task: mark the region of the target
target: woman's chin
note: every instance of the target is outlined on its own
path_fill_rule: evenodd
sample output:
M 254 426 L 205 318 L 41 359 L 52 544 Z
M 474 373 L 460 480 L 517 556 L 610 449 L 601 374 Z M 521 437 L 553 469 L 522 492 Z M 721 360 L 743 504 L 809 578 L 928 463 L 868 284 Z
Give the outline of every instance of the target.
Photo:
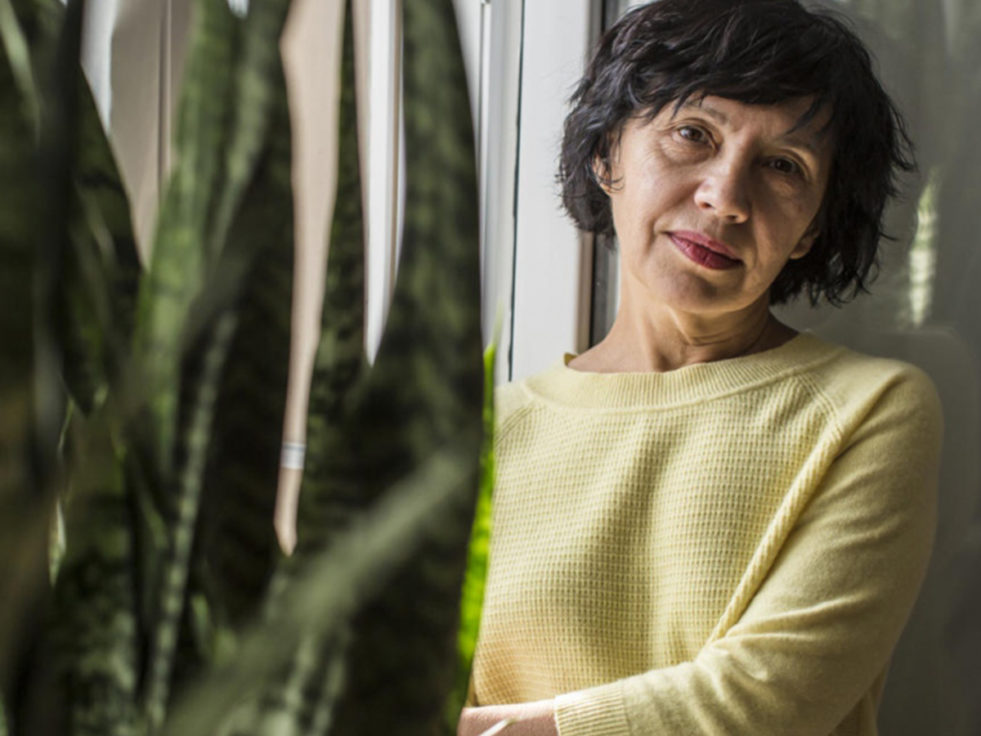
M 696 314 L 711 315 L 741 310 L 754 301 L 753 299 L 739 299 L 739 293 L 734 294 L 731 285 L 719 283 L 719 279 L 705 278 L 695 274 L 678 274 L 666 279 L 659 279 L 647 289 L 652 301 L 651 307 L 661 306 L 674 311 Z

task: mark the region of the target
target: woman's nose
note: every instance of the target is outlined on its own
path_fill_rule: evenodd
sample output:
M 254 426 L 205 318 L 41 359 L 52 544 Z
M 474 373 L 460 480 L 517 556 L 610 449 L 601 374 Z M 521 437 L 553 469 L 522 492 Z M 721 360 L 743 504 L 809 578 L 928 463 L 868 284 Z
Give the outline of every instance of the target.
M 743 162 L 736 160 L 718 160 L 706 174 L 695 193 L 695 202 L 700 209 L 721 219 L 727 224 L 738 224 L 744 222 L 749 218 L 751 210 L 747 167 Z

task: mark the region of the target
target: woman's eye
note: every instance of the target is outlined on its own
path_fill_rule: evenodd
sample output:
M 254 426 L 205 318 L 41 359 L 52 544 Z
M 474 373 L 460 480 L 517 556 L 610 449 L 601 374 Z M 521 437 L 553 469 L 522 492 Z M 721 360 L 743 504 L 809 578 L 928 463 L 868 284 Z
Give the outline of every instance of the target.
M 693 126 L 683 126 L 678 129 L 678 134 L 683 138 L 689 141 L 697 143 L 702 143 L 707 141 L 708 137 L 705 131 L 700 128 Z
M 793 160 L 785 158 L 778 158 L 770 161 L 769 163 L 770 167 L 781 173 L 788 174 L 795 174 L 800 173 L 801 169 L 799 165 Z

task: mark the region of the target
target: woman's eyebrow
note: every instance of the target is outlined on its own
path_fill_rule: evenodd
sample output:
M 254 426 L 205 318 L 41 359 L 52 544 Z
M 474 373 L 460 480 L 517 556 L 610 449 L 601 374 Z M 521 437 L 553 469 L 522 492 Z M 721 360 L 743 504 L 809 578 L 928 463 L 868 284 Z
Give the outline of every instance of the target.
M 794 148 L 803 149 L 815 157 L 820 157 L 821 153 L 821 148 L 817 135 L 801 135 L 799 130 L 793 129 L 782 135 L 780 141 L 784 144 Z
M 817 134 L 801 135 L 800 125 L 796 125 L 780 137 L 781 142 L 792 147 L 802 149 L 816 157 L 820 156 L 821 148 Z M 693 100 L 689 99 L 676 109 L 673 118 L 682 110 L 689 109 L 697 110 L 706 114 L 721 124 L 728 124 L 729 118 L 724 112 L 715 108 L 709 104 L 704 104 L 704 100 Z
M 705 105 L 702 100 L 696 100 L 688 99 L 678 108 L 676 108 L 674 116 L 683 109 L 695 109 L 704 112 L 714 119 L 723 124 L 727 124 L 730 120 L 726 114 L 710 105 Z

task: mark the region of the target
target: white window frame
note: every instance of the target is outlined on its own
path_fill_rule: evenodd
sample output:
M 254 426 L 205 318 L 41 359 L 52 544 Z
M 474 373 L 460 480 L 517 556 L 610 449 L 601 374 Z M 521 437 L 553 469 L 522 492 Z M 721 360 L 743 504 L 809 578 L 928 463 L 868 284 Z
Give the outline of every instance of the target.
M 483 331 L 489 343 L 499 320 L 497 382 L 518 378 L 544 368 L 567 351 L 578 352 L 588 346 L 593 241 L 579 233 L 561 209 L 555 177 L 562 126 L 570 93 L 581 74 L 597 30 L 601 3 L 589 0 L 454 0 L 470 87 L 476 131 L 480 190 Z M 384 56 L 398 47 L 398 2 L 372 0 L 372 110 L 386 110 L 382 115 L 371 113 L 368 198 L 369 204 L 368 281 L 368 354 L 376 349 L 395 276 L 400 195 L 391 186 L 401 158 L 397 96 L 393 80 L 398 79 L 396 55 Z
M 512 207 L 504 203 L 513 197 L 507 182 L 513 179 L 513 156 L 503 151 L 515 148 L 516 124 L 509 130 L 501 114 L 516 95 L 516 70 L 521 46 L 513 44 L 504 52 L 498 38 L 508 45 L 508 27 L 516 25 L 509 11 L 520 6 L 520 2 L 497 2 L 492 10 L 490 0 L 454 0 L 462 49 L 470 91 L 471 112 L 474 120 L 479 173 L 483 281 L 485 342 L 493 338 L 495 305 L 509 289 L 510 261 L 506 212 Z M 404 161 L 400 77 L 401 14 L 403 0 L 370 0 L 370 79 L 367 199 L 367 272 L 366 341 L 369 358 L 377 351 L 393 290 L 398 259 L 404 190 Z M 489 73 L 492 68 L 510 69 L 514 80 L 501 89 L 502 76 Z M 511 175 L 505 175 L 510 160 Z

